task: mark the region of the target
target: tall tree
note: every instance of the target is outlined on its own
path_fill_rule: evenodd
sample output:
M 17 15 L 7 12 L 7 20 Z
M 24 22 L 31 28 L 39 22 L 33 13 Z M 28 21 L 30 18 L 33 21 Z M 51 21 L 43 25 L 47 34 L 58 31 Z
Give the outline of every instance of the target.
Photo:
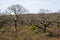
M 15 23 L 15 29 L 17 32 L 17 24 L 18 18 L 18 14 L 30 12 L 22 6 L 17 4 L 16 5 L 12 5 L 9 7 L 7 9 L 10 14 L 13 13 L 14 13 L 15 18 L 14 16 L 13 19 Z

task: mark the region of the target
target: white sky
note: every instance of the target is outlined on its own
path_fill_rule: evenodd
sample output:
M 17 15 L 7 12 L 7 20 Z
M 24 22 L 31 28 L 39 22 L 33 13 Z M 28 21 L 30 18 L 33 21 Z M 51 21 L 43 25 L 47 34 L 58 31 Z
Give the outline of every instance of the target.
M 35 13 L 39 11 L 39 9 L 46 9 L 56 11 L 60 9 L 60 0 L 0 0 L 0 9 L 3 10 L 7 8 L 7 7 L 12 5 L 15 4 L 19 4 L 28 9 L 30 12 Z

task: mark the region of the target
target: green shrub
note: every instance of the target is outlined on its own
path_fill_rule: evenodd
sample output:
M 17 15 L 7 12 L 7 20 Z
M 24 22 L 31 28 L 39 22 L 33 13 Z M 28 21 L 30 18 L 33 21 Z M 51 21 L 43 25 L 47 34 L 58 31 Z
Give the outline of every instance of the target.
M 29 25 L 29 29 L 33 31 L 34 30 L 37 28 L 36 26 L 32 25 L 30 27 Z

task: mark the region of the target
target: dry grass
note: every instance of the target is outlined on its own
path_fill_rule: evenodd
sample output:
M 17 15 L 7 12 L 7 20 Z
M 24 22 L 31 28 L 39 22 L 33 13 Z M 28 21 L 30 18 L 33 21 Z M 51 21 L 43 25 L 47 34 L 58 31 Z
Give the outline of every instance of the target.
M 1 29 L 0 36 L 0 40 L 60 40 L 60 38 L 54 37 L 45 36 L 46 33 L 41 32 L 35 33 L 34 31 L 30 31 L 28 27 L 29 26 L 24 26 L 26 25 L 18 27 L 17 26 L 17 31 L 18 32 L 14 31 L 14 27 L 4 27 Z M 58 30 L 60 30 L 59 28 Z M 55 28 L 54 27 L 54 29 L 55 29 Z M 54 31 L 54 30 L 53 29 L 53 31 Z M 57 32 L 58 34 L 58 31 Z

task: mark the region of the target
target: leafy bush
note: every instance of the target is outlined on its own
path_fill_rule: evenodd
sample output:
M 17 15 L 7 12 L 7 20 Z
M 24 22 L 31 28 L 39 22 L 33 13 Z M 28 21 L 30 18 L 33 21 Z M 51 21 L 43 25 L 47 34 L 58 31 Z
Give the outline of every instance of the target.
M 29 29 L 33 31 L 34 30 L 37 28 L 36 26 L 32 25 L 30 27 L 29 25 Z

